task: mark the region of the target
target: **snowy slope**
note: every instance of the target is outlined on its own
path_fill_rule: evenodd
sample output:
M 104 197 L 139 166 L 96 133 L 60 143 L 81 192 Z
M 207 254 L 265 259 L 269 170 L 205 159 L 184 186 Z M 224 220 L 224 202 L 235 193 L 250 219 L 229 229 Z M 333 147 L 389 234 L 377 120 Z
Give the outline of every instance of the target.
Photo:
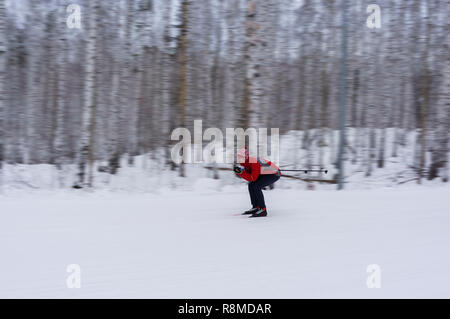
M 369 297 L 450 297 L 450 257 L 448 253 L 450 240 L 450 206 L 449 187 L 427 187 L 411 186 L 398 189 L 356 190 L 340 192 L 323 190 L 309 191 L 278 189 L 266 193 L 270 217 L 255 219 L 232 215 L 249 207 L 245 184 L 239 184 L 219 192 L 162 192 L 158 194 L 129 194 L 121 192 L 38 192 L 3 195 L 0 201 L 0 297 L 55 297 L 62 298 L 81 297 L 228 298 Z M 66 288 L 66 267 L 70 264 L 79 264 L 81 268 L 81 289 Z M 366 285 L 368 264 L 378 264 L 381 268 L 381 289 L 369 289 Z

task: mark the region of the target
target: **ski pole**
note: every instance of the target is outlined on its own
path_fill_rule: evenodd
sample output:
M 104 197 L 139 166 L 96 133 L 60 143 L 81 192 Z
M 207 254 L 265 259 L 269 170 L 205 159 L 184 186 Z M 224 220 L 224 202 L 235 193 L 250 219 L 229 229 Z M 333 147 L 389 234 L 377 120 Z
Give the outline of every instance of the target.
M 304 172 L 305 174 L 309 172 L 324 172 L 326 175 L 328 172 L 328 170 L 322 169 L 295 169 L 291 170 L 293 169 L 288 170 L 280 169 L 283 172 L 287 171 L 298 172 Z

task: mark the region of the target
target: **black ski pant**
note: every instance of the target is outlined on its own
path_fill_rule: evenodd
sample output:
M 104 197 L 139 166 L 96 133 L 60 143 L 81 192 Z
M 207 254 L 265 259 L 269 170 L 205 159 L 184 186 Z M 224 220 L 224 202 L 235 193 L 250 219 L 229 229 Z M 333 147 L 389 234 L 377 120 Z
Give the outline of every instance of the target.
M 258 179 L 256 181 L 250 182 L 249 182 L 248 186 L 252 207 L 266 208 L 265 204 L 264 197 L 261 189 L 276 182 L 280 177 L 279 175 L 275 174 L 267 174 L 265 175 L 259 175 Z

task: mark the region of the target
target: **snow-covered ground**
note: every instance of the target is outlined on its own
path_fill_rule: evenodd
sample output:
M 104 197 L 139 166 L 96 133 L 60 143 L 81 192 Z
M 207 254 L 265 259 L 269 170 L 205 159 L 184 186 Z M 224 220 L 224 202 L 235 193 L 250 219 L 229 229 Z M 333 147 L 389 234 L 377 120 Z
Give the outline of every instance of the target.
M 248 196 L 243 182 L 217 191 L 212 184 L 210 190 L 186 191 L 161 191 L 157 194 L 104 191 L 46 191 L 14 192 L 0 196 L 0 298 L 25 297 L 91 298 L 104 297 L 200 298 L 274 298 L 329 297 L 387 298 L 394 297 L 450 297 L 450 189 L 448 185 L 430 186 L 407 185 L 399 188 L 381 188 L 369 190 L 348 190 L 339 192 L 332 190 L 276 189 L 265 193 L 270 213 L 268 218 L 253 219 L 234 215 L 248 207 Z M 81 271 L 81 288 L 66 288 L 67 268 L 69 264 L 79 264 Z M 367 266 L 377 264 L 381 270 L 381 288 L 367 288 L 368 275 Z

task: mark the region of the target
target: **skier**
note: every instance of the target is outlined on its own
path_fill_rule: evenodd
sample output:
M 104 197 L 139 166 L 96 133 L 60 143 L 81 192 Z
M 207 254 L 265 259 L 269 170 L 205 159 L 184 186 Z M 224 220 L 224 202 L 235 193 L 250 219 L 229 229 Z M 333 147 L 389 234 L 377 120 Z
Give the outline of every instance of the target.
M 262 217 L 267 216 L 267 211 L 262 190 L 262 188 L 277 182 L 281 175 L 280 169 L 273 163 L 262 158 L 256 158 L 250 157 L 247 148 L 245 148 L 238 151 L 237 157 L 240 164 L 236 164 L 234 167 L 234 171 L 236 175 L 248 181 L 248 187 L 252 208 L 244 212 L 243 215 L 252 215 L 249 217 Z

